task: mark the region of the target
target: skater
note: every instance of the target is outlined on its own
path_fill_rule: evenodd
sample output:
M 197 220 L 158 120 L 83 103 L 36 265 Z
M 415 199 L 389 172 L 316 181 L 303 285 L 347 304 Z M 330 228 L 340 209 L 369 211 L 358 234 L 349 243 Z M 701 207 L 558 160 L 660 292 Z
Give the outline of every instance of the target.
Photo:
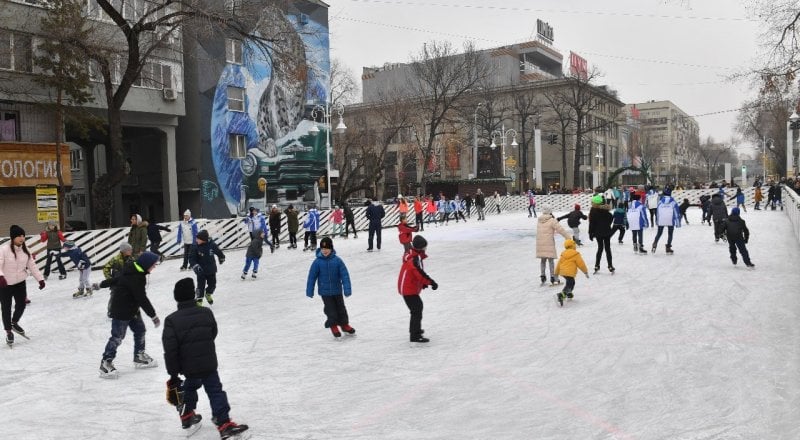
M 79 271 L 79 285 L 77 291 L 73 294 L 73 298 L 87 297 L 92 295 L 93 291 L 92 285 L 90 281 L 91 266 L 91 262 L 88 256 L 72 241 L 68 241 L 64 243 L 64 255 L 70 259 Z
M 304 221 L 303 226 L 305 230 L 304 237 L 304 251 L 315 250 L 317 243 L 317 233 L 320 223 L 320 218 L 319 213 L 314 205 L 311 205 L 307 212 L 307 215 Z M 309 240 L 311 244 L 309 246 Z
M 449 224 L 449 217 L 450 207 L 446 197 L 441 193 L 437 202 L 437 209 L 439 217 L 440 217 L 439 224 L 445 224 L 445 225 Z
M 470 194 L 471 193 L 466 193 L 464 200 L 467 218 L 471 218 L 471 209 L 473 204 L 473 200 Z
M 67 275 L 64 265 L 61 259 L 61 255 L 62 243 L 66 240 L 55 222 L 49 221 L 45 230 L 40 233 L 40 241 L 46 244 L 47 257 L 44 269 L 44 279 L 47 280 L 49 276 L 52 258 L 53 260 L 54 258 L 59 272 L 59 280 L 65 279 Z
M 366 217 L 369 221 L 368 247 L 367 251 L 371 252 L 373 249 L 373 238 L 376 238 L 377 249 L 381 250 L 381 241 L 382 219 L 385 215 L 385 212 L 379 201 L 375 200 L 366 208 Z
M 451 202 L 452 211 L 457 224 L 459 220 L 459 216 L 464 222 L 466 222 L 466 218 L 463 213 L 463 208 L 462 201 L 457 193 L 454 198 Z
M 765 205 L 765 211 L 767 207 L 771 209 L 771 210 L 775 210 L 774 198 L 775 198 L 776 187 L 774 183 L 770 182 L 768 186 L 767 196 L 768 195 L 767 201 Z
M 347 203 L 343 203 L 343 210 L 345 221 L 344 238 L 347 239 L 349 235 L 349 228 L 352 228 L 353 234 L 353 239 L 357 238 L 357 232 L 356 227 L 354 221 L 354 214 L 352 210 Z
M 405 254 L 411 249 L 412 233 L 415 232 L 419 232 L 419 226 L 412 227 L 408 225 L 406 216 L 402 215 L 400 217 L 400 222 L 397 227 L 399 235 L 399 242 L 403 245 Z
M 182 245 L 184 250 L 183 257 L 183 262 L 180 268 L 181 271 L 189 269 L 188 262 L 189 255 L 193 245 L 196 244 L 196 238 L 198 231 L 198 227 L 196 221 L 191 216 L 191 211 L 187 209 L 183 214 L 183 219 L 178 228 L 177 237 L 176 241 L 178 245 Z
M 111 286 L 113 292 L 111 307 L 111 335 L 104 349 L 100 366 L 100 378 L 118 378 L 118 373 L 113 363 L 120 345 L 125 337 L 128 327 L 133 333 L 134 342 L 133 359 L 134 365 L 138 368 L 149 368 L 157 366 L 157 362 L 145 352 L 145 342 L 146 328 L 141 316 L 140 309 L 152 320 L 154 327 L 159 327 L 161 321 L 147 296 L 146 287 L 147 281 L 146 276 L 153 271 L 159 258 L 157 254 L 149 252 L 143 252 L 136 260 L 125 265 L 122 273 L 119 277 L 102 281 L 99 287 L 106 287 Z
M 572 299 L 574 295 L 575 278 L 579 269 L 589 278 L 588 270 L 582 257 L 579 251 L 576 250 L 576 244 L 574 240 L 566 240 L 564 243 L 565 250 L 562 252 L 555 269 L 556 276 L 561 276 L 565 278 L 566 282 L 563 291 L 557 294 L 557 300 L 560 306 L 563 306 L 564 299 Z
M 424 223 L 423 216 L 424 218 L 423 204 L 419 195 L 415 199 L 413 204 L 413 208 L 415 213 L 415 224 L 419 229 L 419 231 L 424 231 Z
M 628 210 L 626 212 L 627 222 L 632 234 L 634 252 L 638 252 L 640 254 L 648 254 L 644 246 L 643 235 L 643 230 L 649 227 L 648 220 L 647 209 L 640 201 L 640 194 L 635 193 L 631 195 L 631 199 Z
M 208 231 L 204 229 L 197 233 L 197 244 L 193 246 L 189 259 L 190 266 L 196 275 L 197 279 L 196 302 L 198 306 L 202 306 L 204 297 L 209 305 L 213 305 L 213 294 L 216 288 L 216 278 L 217 268 L 214 256 L 217 256 L 220 266 L 225 262 L 225 256 L 214 241 L 209 236 Z
M 736 193 L 731 197 L 727 200 L 736 200 L 736 208 L 739 208 L 747 212 L 745 202 L 745 196 L 743 192 L 742 191 L 741 187 L 737 186 L 736 189 Z
M 269 227 L 269 235 L 271 235 L 272 240 L 270 244 L 271 251 L 277 250 L 280 246 L 281 220 L 282 222 L 281 213 L 277 205 L 273 204 L 270 210 L 269 215 L 268 221 Z M 262 233 L 262 240 L 269 236 Z
M 147 250 L 148 230 L 149 223 L 147 221 L 143 221 L 141 216 L 138 214 L 133 214 L 130 219 L 131 225 L 128 235 L 128 243 L 132 245 L 134 257 L 137 257 Z
M 249 214 L 242 219 L 242 223 L 244 223 L 246 227 L 251 239 L 255 236 L 258 231 L 265 231 L 267 228 L 267 223 L 264 215 L 260 213 L 258 209 L 252 206 L 249 209 Z
M 128 242 L 122 242 L 119 246 L 119 253 L 110 259 L 103 267 L 103 271 L 104 279 L 107 280 L 120 276 L 125 265 L 130 262 L 134 261 L 132 254 L 132 248 Z M 113 290 L 110 293 L 107 308 L 107 314 L 108 318 L 111 318 L 111 309 Z M 100 285 L 92 283 L 92 290 L 99 290 Z
M 726 238 L 723 233 L 724 227 L 724 222 L 728 216 L 727 208 L 723 198 L 718 192 L 711 197 L 711 216 L 713 219 L 714 232 L 715 242 L 719 242 L 720 239 L 724 239 Z
M 147 229 L 147 236 L 150 242 L 150 246 L 149 251 L 159 255 L 159 261 L 163 261 L 163 254 L 159 250 L 160 244 L 162 241 L 162 237 L 160 231 L 171 232 L 171 229 L 167 227 L 159 225 L 151 218 L 148 224 Z
M 689 223 L 688 218 L 686 213 L 688 209 L 691 205 L 688 198 L 684 198 L 682 203 L 679 206 L 680 213 L 683 220 L 688 226 Z
M 605 200 L 603 195 L 597 194 L 592 199 L 592 204 L 588 218 L 589 240 L 597 239 L 597 249 L 594 268 L 596 274 L 600 269 L 600 262 L 604 251 L 609 272 L 614 273 L 615 269 L 613 266 L 610 240 L 613 233 L 611 227 L 613 220 L 613 216 L 608 209 L 608 205 L 604 204 Z
M 501 213 L 501 197 L 498 191 L 495 191 L 493 197 L 497 211 L 497 215 Z
M 426 250 L 428 242 L 420 235 L 416 235 L 412 241 L 412 249 L 403 256 L 403 260 L 398 279 L 398 292 L 402 296 L 410 312 L 409 331 L 411 343 L 426 343 L 430 340 L 423 336 L 424 332 L 421 326 L 423 303 L 420 297 L 421 290 L 430 286 L 432 290 L 438 290 L 438 285 L 424 270 L 423 260 L 427 258 Z
M 651 227 L 656 227 L 656 211 L 658 206 L 659 200 L 659 196 L 658 192 L 655 187 L 651 187 L 646 196 L 646 204 L 649 211 L 650 217 L 650 223 Z
M 437 207 L 435 202 L 430 194 L 426 199 L 426 204 L 425 208 L 427 215 L 427 220 L 429 224 L 432 223 L 436 224 L 437 220 Z
M 626 213 L 625 207 L 625 202 L 619 201 L 617 205 L 612 214 L 612 225 L 613 229 L 611 235 L 613 238 L 614 233 L 619 232 L 618 239 L 618 244 L 623 244 L 624 236 L 627 229 L 629 229 L 629 225 Z
M 289 204 L 287 208 L 284 212 L 286 216 L 287 220 L 287 228 L 290 242 L 289 247 L 291 249 L 297 249 L 297 233 L 299 229 L 299 212 L 294 208 L 293 204 Z
M 477 189 L 475 199 L 475 203 L 476 209 L 478 216 L 478 221 L 485 220 L 485 216 L 484 212 L 485 206 L 485 196 L 480 189 Z
M 749 231 L 744 220 L 740 216 L 740 212 L 739 208 L 732 208 L 730 215 L 724 225 L 724 231 L 727 236 L 731 261 L 735 266 L 737 263 L 737 248 L 745 264 L 749 268 L 755 267 L 750 258 L 746 245 L 749 240 Z
M 213 420 L 222 439 L 234 438 L 249 428 L 246 424 L 238 425 L 231 420 L 229 414 L 230 409 L 226 393 L 223 389 L 219 378 L 215 342 L 217 334 L 217 323 L 211 309 L 194 306 L 194 295 L 195 287 L 192 278 L 183 278 L 176 283 L 174 289 L 174 298 L 177 303 L 177 310 L 166 317 L 162 334 L 162 343 L 164 350 L 165 367 L 170 377 L 167 383 L 167 401 L 176 407 L 181 421 L 181 426 L 189 434 L 200 428 L 202 416 L 195 413 L 198 399 L 197 390 L 202 386 L 208 396 Z M 184 375 L 185 379 L 181 380 L 179 375 Z
M 241 279 L 245 280 L 251 265 L 253 266 L 252 278 L 256 280 L 258 271 L 260 259 L 263 254 L 264 236 L 262 231 L 257 236 L 252 239 L 248 246 L 246 253 L 246 259 Z
M 664 188 L 663 195 L 658 204 L 656 217 L 658 229 L 654 239 L 651 251 L 655 253 L 658 242 L 662 234 L 664 227 L 668 228 L 666 251 L 667 254 L 673 254 L 672 243 L 674 228 L 681 228 L 681 218 L 680 211 L 676 202 L 671 196 L 671 190 L 668 188 Z
M 754 200 L 755 202 L 754 210 L 760 210 L 760 204 L 763 199 L 763 194 L 762 192 L 760 182 L 759 184 L 755 186 Z
M 532 190 L 528 190 L 527 195 L 529 204 L 528 207 L 528 213 L 529 213 L 528 217 L 537 217 L 536 208 L 536 201 L 535 194 Z
M 542 206 L 542 216 L 538 217 L 537 221 L 536 244 L 536 256 L 540 261 L 540 276 L 541 284 L 544 285 L 546 281 L 546 265 L 549 265 L 550 279 L 551 286 L 557 284 L 559 281 L 555 275 L 554 268 L 554 261 L 557 256 L 556 246 L 554 236 L 557 231 L 560 234 L 566 239 L 572 239 L 572 237 L 558 222 L 552 215 L 552 208 L 546 204 Z
M 347 310 L 343 298 L 351 296 L 351 287 L 349 275 L 346 265 L 341 258 L 337 256 L 330 237 L 324 237 L 320 242 L 320 247 L 316 252 L 316 257 L 310 266 L 306 289 L 306 297 L 313 298 L 314 292 L 314 285 L 317 284 L 317 292 L 323 301 L 326 318 L 324 327 L 329 328 L 333 336 L 337 338 L 342 337 L 339 329 L 351 335 L 355 333 L 355 329 L 350 326 Z
M 580 204 L 575 203 L 573 211 L 556 219 L 559 221 L 563 219 L 567 219 L 567 224 L 572 230 L 573 234 L 572 238 L 578 246 L 584 245 L 580 239 L 580 221 L 589 219 L 586 215 L 582 213 Z
M 335 206 L 331 213 L 332 229 L 332 236 L 338 236 L 343 235 L 344 225 L 343 226 L 344 215 L 342 210 L 339 206 Z
M 711 220 L 712 216 L 711 211 L 711 195 L 706 194 L 699 197 L 702 214 L 702 219 L 701 224 L 706 223 L 706 221 L 710 227 L 712 225 Z
M 37 281 L 40 290 L 45 288 L 45 280 L 37 267 L 34 258 L 28 249 L 25 242 L 25 231 L 18 225 L 10 226 L 9 241 L 0 247 L 0 306 L 2 314 L 2 321 L 6 334 L 6 342 L 11 346 L 14 342 L 14 331 L 25 338 L 25 330 L 18 324 L 25 310 L 27 297 L 26 280 L 29 274 Z M 13 299 L 14 305 L 13 315 L 11 308 Z

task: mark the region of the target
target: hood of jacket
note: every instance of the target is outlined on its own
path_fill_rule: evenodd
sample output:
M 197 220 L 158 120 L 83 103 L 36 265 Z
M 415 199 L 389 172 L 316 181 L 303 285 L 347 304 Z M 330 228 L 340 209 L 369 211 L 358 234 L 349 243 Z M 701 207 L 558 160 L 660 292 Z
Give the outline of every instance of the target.
M 543 224 L 554 218 L 555 217 L 551 214 L 540 214 L 537 220 L 537 221 L 539 224 Z

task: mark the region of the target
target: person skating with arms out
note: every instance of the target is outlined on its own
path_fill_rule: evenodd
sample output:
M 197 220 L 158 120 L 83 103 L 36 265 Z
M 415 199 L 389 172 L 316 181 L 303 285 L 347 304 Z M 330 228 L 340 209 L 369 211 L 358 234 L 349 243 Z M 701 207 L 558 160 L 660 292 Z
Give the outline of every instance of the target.
M 424 332 L 421 326 L 423 303 L 420 297 L 421 291 L 429 286 L 434 290 L 438 290 L 438 285 L 424 270 L 424 261 L 427 257 L 427 241 L 420 235 L 416 235 L 412 241 L 412 248 L 402 256 L 403 261 L 398 278 L 398 293 L 402 295 L 410 313 L 409 329 L 410 343 L 426 343 L 430 340 L 423 336 Z
M 246 259 L 241 279 L 245 280 L 251 265 L 253 266 L 252 278 L 256 280 L 259 267 L 260 258 L 261 258 L 263 254 L 264 236 L 263 232 L 259 232 L 254 238 L 252 238 L 246 252 Z
M 413 232 L 419 232 L 419 225 L 413 227 L 408 224 L 406 216 L 402 215 L 400 217 L 400 222 L 397 227 L 399 236 L 399 242 L 403 245 L 404 249 L 404 253 L 408 252 L 411 247 L 412 235 Z
M 214 255 L 218 258 L 220 266 L 224 263 L 225 257 L 223 253 L 212 239 L 210 238 L 207 230 L 201 230 L 197 235 L 197 244 L 193 246 L 189 260 L 190 266 L 196 275 L 197 281 L 196 301 L 198 306 L 202 305 L 204 296 L 209 305 L 213 305 L 213 294 L 216 288 L 216 279 L 217 267 Z
M 44 270 L 44 277 L 45 281 L 49 277 L 51 262 L 54 258 L 59 272 L 59 280 L 65 279 L 67 275 L 65 268 L 61 259 L 61 255 L 62 243 L 66 241 L 65 238 L 55 222 L 49 221 L 45 230 L 40 235 L 41 242 L 46 244 L 47 257 Z
M 213 312 L 209 308 L 197 307 L 194 302 L 195 290 L 194 281 L 190 278 L 184 278 L 176 282 L 173 293 L 178 309 L 166 317 L 162 334 L 162 341 L 166 371 L 171 376 L 167 382 L 167 401 L 177 408 L 182 427 L 190 436 L 201 427 L 202 416 L 195 412 L 198 400 L 197 390 L 202 386 L 208 397 L 212 412 L 212 418 L 222 439 L 238 438 L 240 434 L 249 429 L 247 425 L 234 423 L 229 416 L 230 408 L 226 393 L 222 387 L 218 371 L 218 363 L 215 344 L 218 328 Z M 185 377 L 182 381 L 180 375 Z
M 355 329 L 349 325 L 349 318 L 343 297 L 349 297 L 352 293 L 348 269 L 342 259 L 336 255 L 331 237 L 324 237 L 320 242 L 320 247 L 316 252 L 316 257 L 310 267 L 307 280 L 306 296 L 313 299 L 315 283 L 317 287 L 317 292 L 323 301 L 326 318 L 324 327 L 329 328 L 333 336 L 337 338 L 342 337 L 339 329 L 351 335 L 355 333 Z
M 78 290 L 73 294 L 73 298 L 90 297 L 94 291 L 90 280 L 91 266 L 91 262 L 88 256 L 72 241 L 70 240 L 64 243 L 64 250 L 63 254 L 70 259 L 79 271 L 79 283 Z
M 565 278 L 566 282 L 563 291 L 556 294 L 556 299 L 561 307 L 565 299 L 572 299 L 574 296 L 575 278 L 579 269 L 585 274 L 586 278 L 589 278 L 588 270 L 580 252 L 576 250 L 576 243 L 572 240 L 566 240 L 564 243 L 565 250 L 562 252 L 555 269 L 556 276 L 561 276 Z
M 580 204 L 574 204 L 574 210 L 556 219 L 559 221 L 563 219 L 567 219 L 567 224 L 572 230 L 573 235 L 572 238 L 578 246 L 583 246 L 582 242 L 580 239 L 580 224 L 581 220 L 587 220 L 588 218 L 581 210 Z
M 33 256 L 25 244 L 25 232 L 19 225 L 11 225 L 9 234 L 10 240 L 0 247 L 0 306 L 2 313 L 2 321 L 6 334 L 6 342 L 11 346 L 14 342 L 14 332 L 26 338 L 25 331 L 18 323 L 25 311 L 27 294 L 26 285 L 26 280 L 29 274 L 37 281 L 40 290 L 45 288 L 45 281 L 37 266 Z M 14 304 L 14 309 L 12 315 L 12 300 Z

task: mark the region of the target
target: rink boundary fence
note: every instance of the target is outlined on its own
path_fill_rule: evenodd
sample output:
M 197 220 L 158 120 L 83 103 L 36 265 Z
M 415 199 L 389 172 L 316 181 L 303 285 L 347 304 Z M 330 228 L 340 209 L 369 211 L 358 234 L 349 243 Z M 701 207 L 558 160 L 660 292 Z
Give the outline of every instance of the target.
M 130 227 L 113 228 L 64 233 L 66 239 L 74 241 L 90 258 L 93 269 L 101 269 L 105 263 L 117 253 L 119 244 L 126 240 Z M 224 250 L 245 248 L 249 243 L 249 235 L 241 217 L 222 219 L 196 219 L 199 229 L 206 229 L 217 244 Z M 567 212 L 572 210 L 577 202 L 585 212 L 589 209 L 591 195 L 587 194 L 536 195 L 536 210 L 541 213 L 541 207 L 546 204 L 550 205 L 554 212 Z M 177 231 L 180 222 L 159 223 L 172 231 L 163 234 L 160 250 L 166 258 L 183 258 L 183 245 L 177 243 Z M 800 197 L 792 191 L 784 188 L 783 201 L 795 235 L 796 240 L 800 243 Z M 528 208 L 528 196 L 519 196 L 501 196 L 499 200 L 501 214 L 509 212 L 525 212 Z M 35 254 L 38 267 L 43 270 L 47 255 L 45 244 L 40 242 L 38 234 L 26 237 L 26 243 L 30 251 Z M 699 204 L 699 196 L 716 193 L 718 189 L 706 189 L 702 190 L 673 190 L 673 197 L 680 203 L 685 197 L 693 204 Z M 398 225 L 400 214 L 396 206 L 383 205 L 386 213 L 382 221 L 383 228 L 392 227 Z M 320 211 L 320 227 L 317 234 L 319 238 L 331 234 L 333 225 L 330 219 L 330 211 Z M 364 214 L 366 207 L 353 208 L 357 231 L 366 231 L 369 226 Z M 488 216 L 498 215 L 497 208 L 498 204 L 493 196 L 487 194 L 484 212 Z M 283 245 L 288 243 L 286 216 L 282 214 L 280 241 Z M 753 197 L 755 189 L 751 187 L 744 190 L 746 206 L 750 207 L 754 206 Z M 297 236 L 299 242 L 303 241 L 304 231 L 302 226 L 307 213 L 300 213 L 299 218 L 300 227 Z M 734 193 L 729 190 L 725 201 L 728 207 L 736 206 L 735 200 L 728 200 Z M 72 263 L 65 259 L 68 270 L 72 270 Z M 0 241 L 0 245 L 8 241 L 8 237 L 2 237 Z M 762 190 L 766 199 L 766 186 Z M 413 224 L 413 214 L 410 219 Z

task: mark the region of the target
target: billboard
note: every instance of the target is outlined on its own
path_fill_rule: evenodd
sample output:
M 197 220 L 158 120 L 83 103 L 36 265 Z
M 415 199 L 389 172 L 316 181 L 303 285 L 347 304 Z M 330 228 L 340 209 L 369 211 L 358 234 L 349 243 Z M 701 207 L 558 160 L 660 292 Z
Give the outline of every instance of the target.
M 572 76 L 580 78 L 584 80 L 588 79 L 588 64 L 586 60 L 574 52 L 570 51 L 570 73 Z

